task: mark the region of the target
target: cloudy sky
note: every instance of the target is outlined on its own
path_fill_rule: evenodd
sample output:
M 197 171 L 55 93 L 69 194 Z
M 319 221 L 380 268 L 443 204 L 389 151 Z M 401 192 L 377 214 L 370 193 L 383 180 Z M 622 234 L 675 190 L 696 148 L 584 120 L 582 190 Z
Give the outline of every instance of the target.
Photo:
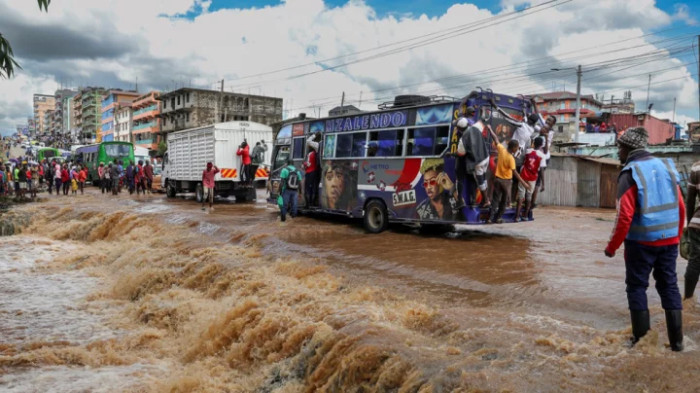
M 216 89 L 218 80 L 225 80 L 225 90 L 282 97 L 287 117 L 303 112 L 323 116 L 346 95 L 346 102 L 368 110 L 398 94 L 414 93 L 462 97 L 478 86 L 509 94 L 528 94 L 564 89 L 575 92 L 575 70 L 566 68 L 583 65 L 583 93 L 620 97 L 630 89 L 638 110 L 643 110 L 647 97 L 647 83 L 651 74 L 650 99 L 655 114 L 670 119 L 676 97 L 676 120 L 682 123 L 698 117 L 697 35 L 700 31 L 700 0 L 677 1 L 631 0 L 473 0 L 461 3 L 443 0 L 285 0 L 53 0 L 47 13 L 39 11 L 36 0 L 0 0 L 0 32 L 10 40 L 22 68 L 12 80 L 0 80 L 0 131 L 9 132 L 32 115 L 32 93 L 52 94 L 60 86 L 99 86 L 130 89 L 138 82 L 139 91 L 172 89 L 183 86 Z

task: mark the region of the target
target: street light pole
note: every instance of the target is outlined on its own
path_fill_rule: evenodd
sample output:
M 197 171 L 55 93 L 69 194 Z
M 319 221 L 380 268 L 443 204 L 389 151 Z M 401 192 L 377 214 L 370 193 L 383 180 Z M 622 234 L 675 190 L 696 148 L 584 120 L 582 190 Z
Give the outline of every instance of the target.
M 578 144 L 579 138 L 580 112 L 581 104 L 581 88 L 582 70 L 582 66 L 578 64 L 577 71 L 577 90 L 576 94 L 577 96 L 577 100 L 575 118 L 575 143 L 576 141 Z

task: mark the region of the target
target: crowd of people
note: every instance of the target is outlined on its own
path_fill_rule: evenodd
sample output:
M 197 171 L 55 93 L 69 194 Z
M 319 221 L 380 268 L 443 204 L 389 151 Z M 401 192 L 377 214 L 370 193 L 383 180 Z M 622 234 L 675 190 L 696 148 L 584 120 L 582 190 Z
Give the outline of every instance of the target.
M 31 157 L 23 156 L 17 158 L 0 161 L 0 196 L 14 197 L 18 201 L 36 198 L 38 192 L 46 191 L 50 195 L 71 195 L 83 194 L 88 177 L 88 168 L 85 164 L 71 160 L 60 163 L 56 158 L 51 160 L 45 159 L 38 163 L 31 161 Z M 130 194 L 152 193 L 152 188 L 154 173 L 153 167 L 149 161 L 140 161 L 136 164 L 128 163 L 125 167 L 121 159 L 107 164 L 100 163 L 97 169 L 97 178 L 95 184 L 101 188 L 102 193 L 117 195 L 125 188 Z

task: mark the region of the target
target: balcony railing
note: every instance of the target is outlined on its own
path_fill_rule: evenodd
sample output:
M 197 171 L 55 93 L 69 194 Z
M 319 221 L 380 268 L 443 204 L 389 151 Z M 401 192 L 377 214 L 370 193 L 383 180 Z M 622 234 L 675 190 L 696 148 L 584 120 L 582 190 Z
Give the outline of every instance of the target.
M 143 145 L 148 144 L 152 144 L 153 142 L 153 140 L 151 139 L 145 139 L 143 140 L 135 140 L 134 143 Z
M 133 116 L 137 116 L 143 113 L 150 112 L 148 111 L 153 111 L 158 109 L 158 105 L 156 104 L 150 106 L 139 110 L 134 112 L 133 115 Z
M 147 128 L 156 126 L 157 124 L 157 122 L 147 122 L 149 123 L 144 123 L 136 125 L 134 125 L 132 129 L 135 131 Z

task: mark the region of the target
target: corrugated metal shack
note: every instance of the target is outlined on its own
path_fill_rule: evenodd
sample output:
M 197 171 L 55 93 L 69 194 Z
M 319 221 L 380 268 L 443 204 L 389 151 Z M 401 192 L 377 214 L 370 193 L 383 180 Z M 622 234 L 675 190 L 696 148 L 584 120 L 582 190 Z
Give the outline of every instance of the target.
M 539 194 L 537 203 L 542 205 L 573 206 L 603 208 L 615 208 L 616 200 L 617 177 L 621 168 L 619 161 L 613 159 L 571 155 L 553 153 L 545 175 L 545 192 Z

